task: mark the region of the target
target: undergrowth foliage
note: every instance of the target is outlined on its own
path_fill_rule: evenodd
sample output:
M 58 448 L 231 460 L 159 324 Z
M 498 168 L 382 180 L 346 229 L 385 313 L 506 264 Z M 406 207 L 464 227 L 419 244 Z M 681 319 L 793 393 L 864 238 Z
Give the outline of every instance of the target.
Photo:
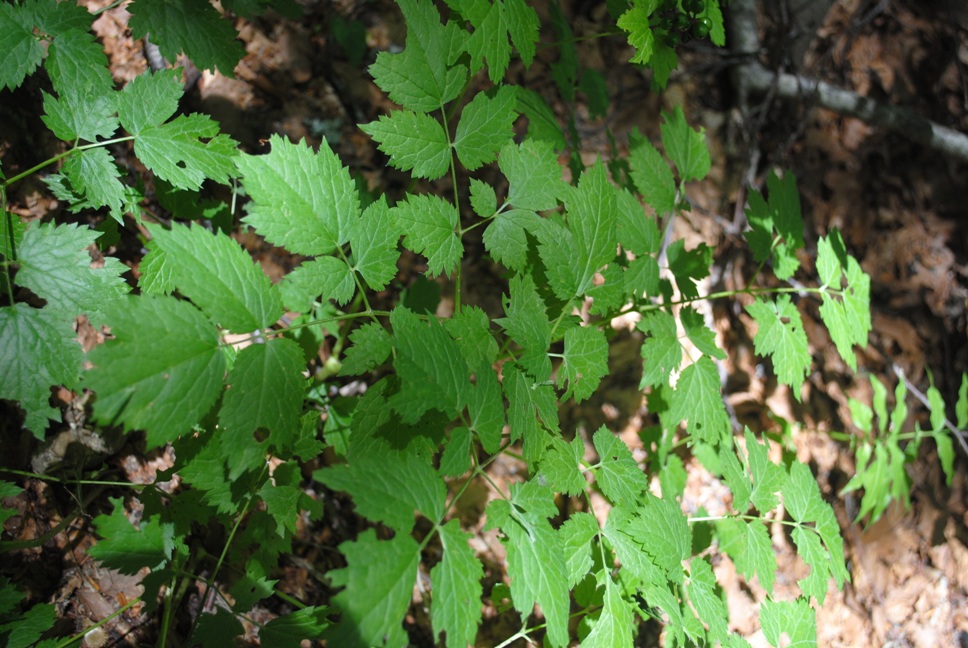
M 429 182 L 449 175 L 454 192 L 369 196 L 324 140 L 318 150 L 272 135 L 263 154 L 244 154 L 209 116 L 176 114 L 183 90 L 177 70 L 147 73 L 115 91 L 87 12 L 70 2 L 33 1 L 0 5 L 0 85 L 13 89 L 43 63 L 53 91 L 44 95 L 44 122 L 66 145 L 58 171 L 43 177 L 51 192 L 76 212 L 94 209 L 120 223 L 141 218 L 139 189 L 127 183 L 108 146 L 126 141 L 172 205 L 196 204 L 203 181 L 236 185 L 245 214 L 241 222 L 269 242 L 306 260 L 278 283 L 272 283 L 239 244 L 199 215 L 198 222 L 144 223 L 150 237 L 135 290 L 121 276 L 127 268 L 111 256 L 93 265 L 89 253 L 100 232 L 73 224 L 23 222 L 6 210 L 6 187 L 41 168 L 4 180 L 0 330 L 0 397 L 18 402 L 27 428 L 40 440 L 61 413 L 48 403 L 51 385 L 94 392 L 93 418 L 103 426 L 144 432 L 148 450 L 171 444 L 177 463 L 159 479 L 179 478 L 174 491 L 150 485 L 133 493 L 145 508 L 137 526 L 130 523 L 122 497 L 92 521 L 100 540 L 89 552 L 106 567 L 143 576 L 145 609 L 158 611 L 162 646 L 189 585 L 202 581 L 224 600 L 193 618 L 188 644 L 219 645 L 243 632 L 240 620 L 262 599 L 278 596 L 291 611 L 258 628 L 263 646 L 297 646 L 302 639 L 326 638 L 331 646 L 402 646 L 409 643 L 403 625 L 419 572 L 429 575 L 429 608 L 434 636 L 452 646 L 474 645 L 484 603 L 519 611 L 523 628 L 505 641 L 542 633 L 549 645 L 632 646 L 636 618 L 659 618 L 666 626 L 666 645 L 748 645 L 728 631 L 728 611 L 707 554 L 714 540 L 747 579 L 756 579 L 769 596 L 759 610 L 765 636 L 773 646 L 815 644 L 814 604 L 822 605 L 831 579 L 840 587 L 848 578 L 838 524 L 807 465 L 772 454 L 770 441 L 733 429 L 722 399 L 718 362 L 725 358 L 701 309 L 703 290 L 713 251 L 667 238 L 671 221 L 688 206 L 683 189 L 711 168 L 704 133 L 689 126 L 681 108 L 664 115 L 659 143 L 633 134 L 627 158 L 581 166 L 573 119 L 563 130 L 540 95 L 504 81 L 513 53 L 529 66 L 538 47 L 539 17 L 523 0 L 447 0 L 447 22 L 429 0 L 398 0 L 408 29 L 405 49 L 377 55 L 369 73 L 399 108 L 362 127 L 396 168 Z M 839 353 L 851 367 L 870 330 L 868 279 L 834 230 L 817 244 L 815 282 L 801 269 L 804 239 L 795 179 L 772 173 L 764 194 L 751 194 L 746 239 L 760 270 L 742 292 L 757 326 L 754 345 L 796 397 L 812 362 L 798 303 L 814 299 Z M 645 465 L 607 428 L 565 437 L 558 422 L 561 405 L 590 398 L 606 375 L 612 318 L 635 314 L 642 336 L 642 388 L 659 427 L 647 432 Z M 347 493 L 372 526 L 337 547 L 346 565 L 325 574 L 336 593 L 326 607 L 303 604 L 275 588 L 278 564 L 290 554 L 296 529 L 323 514 L 301 469 L 328 449 L 340 459 L 312 472 L 312 483 Z M 198 65 L 229 74 L 242 54 L 229 23 L 205 2 L 131 2 L 133 36 L 149 33 L 169 57 L 184 49 Z M 722 17 L 717 2 L 637 1 L 614 14 L 661 86 L 675 63 L 674 46 L 690 28 L 722 45 Z M 508 583 L 483 591 L 483 566 L 454 512 L 474 478 L 493 488 L 484 528 L 497 530 L 506 551 Z M 465 300 L 462 263 L 468 233 L 479 227 L 488 255 L 506 271 L 507 285 L 499 314 Z M 444 279 L 452 286 L 453 307 L 398 298 L 386 311 L 373 307 L 374 293 L 394 286 L 402 246 L 425 259 L 425 280 Z M 679 503 L 685 487 L 684 446 L 732 491 L 732 509 L 724 516 L 685 515 Z M 30 646 L 54 621 L 53 605 L 22 606 L 15 585 L 3 580 L 0 635 L 12 646 Z M 808 568 L 796 598 L 773 597 L 777 571 L 769 525 L 784 524 Z M 579 66 L 566 21 L 552 10 L 563 52 L 554 76 L 566 101 L 602 80 Z M 492 481 L 485 469 L 503 452 L 523 460 L 527 474 L 505 486 Z M 109 332 L 108 341 L 83 355 L 72 326 L 79 316 Z M 336 352 L 308 379 L 306 368 L 324 341 Z M 224 538 L 215 555 L 201 545 L 198 523 Z M 340 396 L 334 387 L 355 377 L 367 384 L 363 395 Z M 224 9 L 248 14 L 269 3 L 222 0 Z M 489 183 L 471 172 L 495 163 L 503 179 Z M 940 403 L 935 438 L 951 452 Z M 848 488 L 877 488 L 877 478 L 856 477 Z M 864 513 L 883 511 L 882 498 L 864 505 Z M 516 135 L 519 116 L 526 116 L 527 134 Z M 4 497 L 20 488 L 2 481 Z

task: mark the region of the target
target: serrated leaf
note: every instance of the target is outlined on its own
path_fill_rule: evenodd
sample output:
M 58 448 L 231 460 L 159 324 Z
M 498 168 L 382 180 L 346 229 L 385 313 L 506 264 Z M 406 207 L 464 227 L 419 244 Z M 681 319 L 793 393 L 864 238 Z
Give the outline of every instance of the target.
M 138 280 L 138 285 L 144 295 L 170 295 L 175 289 L 172 269 L 165 254 L 152 240 L 146 244 L 147 253 L 143 256 L 138 268 L 140 273 Z
M 177 70 L 164 70 L 153 73 L 147 72 L 133 78 L 116 97 L 118 115 L 121 125 L 131 134 L 136 136 L 146 129 L 164 123 L 178 110 L 178 103 L 184 92 L 184 89 Z
M 516 86 L 517 102 L 517 110 L 528 118 L 528 124 L 527 141 L 545 141 L 556 151 L 563 150 L 566 146 L 563 130 L 550 106 L 540 95 L 533 91 Z
M 346 352 L 340 371 L 341 375 L 359 375 L 371 370 L 383 364 L 389 357 L 392 350 L 392 341 L 390 336 L 382 326 L 375 322 L 370 322 L 353 331 L 350 335 L 350 340 L 352 344 Z
M 49 405 L 51 387 L 56 385 L 75 386 L 80 370 L 82 354 L 70 321 L 47 309 L 34 309 L 20 302 L 0 309 L 0 364 L 4 369 L 0 374 L 0 398 L 18 401 L 26 416 L 24 424 L 38 439 L 43 439 L 48 420 L 61 421 L 60 411 Z
M 527 140 L 518 145 L 508 141 L 501 149 L 498 161 L 499 168 L 509 181 L 509 189 L 507 202 L 517 208 L 534 211 L 550 210 L 558 207 L 558 201 L 565 198 L 568 188 L 562 178 L 562 171 L 551 143 L 537 140 Z
M 437 321 L 423 322 L 413 313 L 404 307 L 398 307 L 389 315 L 397 352 L 394 364 L 401 381 L 401 390 L 390 401 L 392 407 L 400 413 L 405 422 L 412 423 L 430 409 L 437 409 L 449 415 L 455 415 L 467 404 L 470 388 L 469 371 L 457 344 Z
M 569 587 L 573 588 L 580 582 L 593 566 L 594 562 L 592 556 L 592 541 L 601 532 L 597 520 L 593 514 L 586 512 L 580 512 L 571 514 L 558 530 L 565 556 Z
M 606 577 L 604 602 L 604 606 L 589 635 L 583 640 L 581 645 L 593 648 L 633 648 L 633 610 L 631 604 L 623 597 L 619 588 L 610 577 Z
M 777 560 L 766 525 L 760 520 L 746 521 L 734 518 L 727 518 L 717 523 L 717 532 L 720 538 L 719 546 L 733 561 L 737 569 L 750 581 L 754 575 L 758 575 L 760 583 L 768 594 L 772 595 L 777 565 Z
M 219 414 L 220 429 L 232 445 L 232 439 L 240 446 L 252 441 L 254 433 L 260 429 L 270 432 L 269 440 L 276 449 L 289 449 L 299 433 L 305 380 L 302 376 L 305 364 L 301 350 L 296 342 L 286 338 L 272 338 L 261 344 L 251 344 L 239 352 L 226 379 L 227 388 Z
M 481 617 L 481 606 L 483 567 L 468 544 L 469 535 L 461 530 L 458 520 L 451 520 L 439 529 L 443 552 L 442 560 L 431 571 L 432 597 L 431 617 L 434 637 L 439 637 L 442 632 L 446 633 L 447 645 L 454 646 L 473 645 Z
M 405 233 L 404 245 L 409 249 L 427 257 L 430 278 L 442 274 L 448 275 L 455 269 L 463 254 L 463 245 L 455 230 L 459 223 L 459 214 L 454 206 L 438 196 L 426 195 L 410 195 L 407 202 L 401 203 L 391 209 L 391 213 Z
M 61 96 L 71 96 L 74 87 L 92 95 L 109 95 L 113 89 L 113 82 L 108 66 L 108 60 L 103 48 L 88 31 L 79 29 L 69 29 L 58 34 L 51 42 L 45 67 L 49 73 L 54 90 Z
M 700 180 L 709 173 L 711 163 L 703 128 L 693 129 L 688 126 L 681 106 L 676 106 L 671 114 L 663 113 L 664 120 L 660 127 L 663 145 L 667 154 L 677 167 L 681 181 Z
M 493 162 L 502 146 L 511 140 L 513 134 L 512 123 L 516 115 L 514 108 L 516 101 L 515 91 L 510 86 L 500 86 L 492 98 L 483 92 L 479 93 L 463 108 L 453 143 L 457 156 L 465 168 L 472 171 L 487 163 Z
M 37 604 L 32 607 L 20 617 L 10 622 L 0 626 L 0 635 L 5 635 L 6 648 L 28 648 L 34 646 L 41 648 L 48 648 L 46 640 L 42 645 L 37 643 L 42 635 L 53 628 L 57 620 L 57 607 L 53 604 Z
M 172 523 L 162 523 L 153 518 L 148 520 L 142 519 L 137 530 L 129 521 L 121 498 L 109 498 L 114 508 L 110 515 L 101 514 L 94 519 L 95 528 L 102 539 L 87 550 L 90 556 L 98 560 L 107 568 L 116 569 L 122 573 L 133 575 L 145 567 L 154 570 L 171 558 L 175 545 L 184 542 L 179 538 L 175 537 Z
M 628 532 L 642 545 L 645 552 L 656 566 L 662 569 L 673 582 L 681 581 L 682 561 L 690 557 L 692 544 L 692 532 L 685 517 L 674 501 L 659 498 L 647 492 L 627 528 Z
M 69 320 L 82 313 L 87 315 L 97 326 L 117 300 L 126 294 L 130 288 L 119 275 L 128 269 L 116 258 L 105 258 L 101 268 L 92 268 L 92 260 L 87 248 L 95 242 L 99 235 L 96 231 L 75 225 L 56 225 L 49 223 L 31 226 L 26 230 L 17 250 L 20 267 L 15 281 L 47 301 L 47 310 Z
M 109 137 L 118 129 L 118 119 L 114 116 L 115 108 L 115 94 L 108 92 L 103 94 L 86 89 L 82 86 L 70 87 L 58 98 L 43 92 L 45 114 L 41 119 L 58 138 L 68 142 L 73 142 L 78 139 L 93 142 L 100 138 Z
M 816 614 L 807 600 L 799 599 L 792 601 L 776 601 L 769 599 L 763 602 L 760 611 L 760 619 L 764 635 L 771 645 L 777 648 L 815 648 L 817 644 Z
M 576 402 L 581 402 L 592 395 L 603 377 L 608 374 L 608 345 L 603 331 L 594 326 L 581 326 L 569 329 L 565 332 L 563 361 L 558 373 L 558 385 L 563 388 L 567 382 L 566 398 L 571 394 Z
M 640 387 L 655 386 L 668 383 L 671 373 L 679 368 L 682 361 L 682 348 L 678 340 L 678 333 L 675 320 L 672 315 L 660 310 L 645 313 L 640 321 L 635 325 L 639 330 L 648 335 L 643 342 L 641 349 L 641 355 L 645 362 Z
M 244 633 L 244 629 L 241 623 L 233 613 L 222 607 L 216 607 L 214 613 L 201 613 L 198 617 L 197 623 L 189 639 L 194 645 L 211 645 L 234 639 Z
M 182 293 L 190 299 L 219 325 L 234 333 L 247 333 L 272 326 L 282 314 L 281 297 L 268 278 L 245 251 L 232 239 L 218 232 L 212 233 L 198 225 L 191 227 L 173 224 L 171 230 L 165 230 L 158 226 L 147 226 L 158 246 L 168 257 L 174 283 Z
M 714 332 L 707 326 L 703 316 L 696 310 L 689 306 L 684 306 L 679 310 L 680 321 L 687 336 L 700 352 L 710 357 L 722 360 L 726 359 L 726 353 L 717 346 Z
M 94 411 L 98 420 L 107 424 L 122 424 L 128 429 L 145 429 L 149 448 L 161 445 L 186 432 L 210 410 L 222 390 L 225 362 L 216 331 L 202 313 L 189 304 L 169 297 L 142 297 L 118 300 L 107 319 L 115 338 L 92 350 L 89 357 L 94 366 L 85 376 L 86 386 L 98 393 Z M 171 344 L 172 331 L 177 331 L 178 344 Z
M 824 323 L 827 327 L 841 357 L 852 369 L 856 369 L 856 358 L 852 350 L 853 345 L 866 346 L 871 327 L 869 295 L 870 287 L 870 278 L 861 268 L 856 259 L 847 255 L 843 240 L 839 232 L 834 230 L 829 237 L 819 239 L 817 269 L 823 284 L 823 301 L 819 312 Z
M 579 435 L 570 444 L 559 436 L 550 436 L 548 444 L 542 454 L 538 464 L 539 472 L 539 479 L 544 478 L 550 487 L 559 492 L 571 495 L 577 495 L 585 490 L 587 485 L 581 471 L 581 463 L 584 447 Z
M 503 367 L 505 393 L 509 402 L 508 411 L 511 440 L 523 439 L 525 460 L 529 462 L 538 460 L 546 445 L 544 427 L 557 430 L 558 424 L 557 403 L 553 387 L 548 383 L 539 384 L 529 377 L 516 365 L 507 365 Z
M 122 208 L 124 200 L 124 186 L 121 182 L 118 167 L 110 153 L 103 148 L 74 151 L 65 161 L 62 171 L 70 181 L 74 190 L 85 198 L 89 206 L 93 208 L 108 207 L 113 218 L 118 222 L 122 221 Z
M 718 0 L 705 3 L 704 10 L 702 15 L 708 18 L 712 21 L 712 26 L 709 35 L 711 42 L 720 47 L 725 45 L 726 39 L 724 21 Z
M 372 137 L 377 143 L 379 150 L 389 156 L 391 166 L 403 171 L 410 171 L 414 177 L 436 180 L 447 173 L 451 162 L 451 146 L 446 132 L 438 120 L 427 114 L 404 110 L 397 110 L 388 115 L 383 115 L 376 121 L 360 125 L 360 129 Z
M 506 317 L 495 320 L 524 350 L 517 362 L 538 382 L 547 380 L 551 373 L 551 364 L 547 351 L 550 344 L 551 324 L 547 318 L 545 305 L 539 294 L 532 278 L 529 274 L 520 274 L 511 278 L 509 285 L 510 296 L 505 298 L 504 308 Z
M 497 214 L 484 232 L 483 240 L 485 247 L 494 259 L 512 270 L 522 271 L 527 265 L 529 248 L 526 232 L 534 233 L 542 228 L 543 221 L 535 212 L 522 209 L 512 209 Z
M 603 534 L 613 548 L 622 568 L 622 576 L 631 582 L 635 582 L 638 587 L 649 586 L 664 588 L 670 576 L 674 582 L 682 583 L 683 577 L 681 565 L 674 574 L 668 574 L 655 563 L 651 555 L 645 551 L 644 543 L 648 538 L 640 538 L 637 533 L 638 519 L 631 508 L 616 506 L 610 509 Z M 663 607 L 672 618 L 675 614 L 681 617 L 681 611 L 677 600 L 673 599 L 673 603 L 669 608 Z
M 238 156 L 238 143 L 228 136 L 221 133 L 218 123 L 206 115 L 194 113 L 190 115 L 180 115 L 170 122 L 144 128 L 135 140 L 135 152 L 142 163 L 160 177 L 178 188 L 197 191 L 207 178 L 226 185 L 235 170 L 235 161 Z
M 793 395 L 800 400 L 800 387 L 807 375 L 811 364 L 811 358 L 800 314 L 788 295 L 779 295 L 774 303 L 758 299 L 747 306 L 747 310 L 757 323 L 758 329 L 754 339 L 754 345 L 758 355 L 772 355 L 777 375 L 781 382 L 791 387 Z
M 262 645 L 284 648 L 300 648 L 305 640 L 314 640 L 322 638 L 324 631 L 331 625 L 327 617 L 329 610 L 323 606 L 310 606 L 271 620 L 259 629 L 259 638 Z
M 467 76 L 467 68 L 463 65 L 449 65 L 463 47 L 462 39 L 466 39 L 466 33 L 455 24 L 441 25 L 439 14 L 433 3 L 426 0 L 402 0 L 398 3 L 404 16 L 408 31 L 405 49 L 399 53 L 380 52 L 369 71 L 378 87 L 387 92 L 391 100 L 407 109 L 420 112 L 427 112 L 441 108 L 460 94 Z
M 475 178 L 470 178 L 470 203 L 475 214 L 483 218 L 488 218 L 495 215 L 497 208 L 497 198 L 494 188 L 490 185 L 482 181 Z
M 390 449 L 382 441 L 372 449 L 383 452 L 368 451 L 352 458 L 350 464 L 333 466 L 317 472 L 314 477 L 331 488 L 349 493 L 353 498 L 358 513 L 372 520 L 382 522 L 402 533 L 410 532 L 415 524 L 414 511 L 419 511 L 432 521 L 439 521 L 443 514 L 447 488 L 429 464 L 410 453 L 394 453 L 392 461 L 387 461 L 386 455 Z
M 806 464 L 795 462 L 790 467 L 789 477 L 782 491 L 784 504 L 793 519 L 800 524 L 813 522 L 815 530 L 823 542 L 829 555 L 829 560 L 825 561 L 826 570 L 822 570 L 832 576 L 839 587 L 849 578 L 843 551 L 843 542 L 840 532 L 840 528 L 832 509 L 822 498 L 817 482 Z M 826 579 L 828 574 L 824 573 L 822 577 Z
M 0 87 L 5 87 L 12 90 L 21 85 L 24 79 L 40 65 L 44 55 L 43 44 L 33 35 L 33 26 L 29 20 L 26 8 L 4 3 L 0 5 Z
M 778 502 L 776 493 L 784 489 L 787 483 L 787 478 L 782 469 L 768 458 L 770 442 L 766 441 L 762 444 L 757 442 L 751 431 L 747 429 L 744 432 L 747 453 L 746 460 L 753 487 L 750 494 L 750 501 L 762 514 L 775 508 Z
M 271 152 L 260 156 L 243 155 L 236 159 L 243 187 L 251 199 L 244 222 L 252 226 L 269 241 L 298 254 L 311 255 L 329 254 L 349 239 L 350 231 L 359 214 L 359 201 L 355 185 L 346 169 L 324 139 L 316 153 L 303 140 L 294 144 L 278 136 L 272 136 L 270 140 Z
M 691 250 L 685 250 L 685 240 L 679 239 L 672 242 L 667 248 L 667 254 L 668 266 L 675 277 L 677 286 L 684 296 L 695 299 L 699 297 L 697 283 L 709 275 L 710 266 L 712 261 L 713 249 L 704 243 Z
M 329 256 L 323 256 L 304 262 L 286 275 L 279 284 L 279 290 L 283 304 L 289 310 L 305 313 L 310 311 L 315 300 L 321 297 L 324 302 L 331 299 L 342 306 L 351 300 L 357 290 L 352 271 L 342 259 Z
M 964 430 L 968 427 L 968 373 L 963 373 L 960 387 L 958 393 L 958 399 L 956 403 L 956 411 L 957 425 L 959 429 Z
M 486 313 L 477 306 L 466 307 L 443 322 L 444 327 L 458 344 L 459 348 L 469 367 L 480 367 L 484 365 L 490 366 L 496 361 L 499 351 L 497 342 L 491 333 L 489 320 Z
M 672 396 L 669 417 L 673 420 L 688 421 L 688 431 L 694 438 L 715 445 L 730 432 L 730 420 L 722 400 L 719 373 L 714 362 L 706 356 L 702 356 L 699 360 L 684 369 L 679 378 Z
M 450 437 L 441 456 L 438 471 L 440 475 L 448 477 L 459 477 L 467 472 L 471 466 L 471 459 L 472 435 L 470 429 L 463 426 L 453 428 L 450 432 Z
M 708 627 L 708 636 L 711 642 L 725 642 L 728 634 L 727 622 L 728 618 L 728 612 L 725 602 L 716 594 L 716 579 L 711 566 L 706 559 L 694 558 L 690 565 L 690 577 L 686 589 L 689 599 L 696 611 L 700 620 Z
M 347 561 L 348 567 L 328 572 L 334 587 L 346 587 L 332 598 L 332 605 L 343 615 L 339 623 L 325 633 L 329 645 L 351 648 L 371 648 L 375 646 L 402 647 L 409 643 L 401 624 L 411 598 L 421 553 L 416 542 L 409 535 L 399 534 L 389 541 L 378 541 L 372 528 L 361 533 L 356 541 L 342 543 L 338 548 Z
M 207 3 L 194 0 L 137 0 L 128 8 L 132 15 L 129 22 L 134 38 L 143 38 L 150 33 L 151 42 L 157 45 L 163 56 L 173 62 L 182 51 L 199 69 L 217 70 L 225 76 L 233 77 L 234 68 L 246 53 L 237 38 L 238 34 L 230 22 L 222 18 L 214 7 Z
M 604 494 L 613 504 L 630 506 L 638 502 L 642 493 L 648 489 L 648 480 L 645 474 L 636 463 L 628 446 L 605 427 L 601 427 L 593 436 L 593 443 L 600 458 L 600 462 L 596 476 L 596 481 Z
M 630 174 L 633 182 L 651 207 L 660 215 L 671 213 L 675 211 L 676 196 L 676 184 L 672 171 L 661 154 L 646 138 L 642 137 L 631 149 L 629 154 Z M 643 254 L 638 252 L 633 249 L 636 254 Z
M 575 249 L 571 251 L 572 257 L 577 259 L 577 275 L 578 283 L 575 295 L 581 294 L 591 286 L 595 275 L 603 266 L 614 258 L 617 250 L 616 217 L 616 188 L 609 183 L 603 164 L 599 160 L 591 170 L 582 174 L 577 187 L 565 201 L 569 229 L 574 236 Z M 567 299 L 574 295 L 559 294 L 558 296 Z
M 474 371 L 476 383 L 470 397 L 468 408 L 471 419 L 471 427 L 478 436 L 485 451 L 495 454 L 500 446 L 506 421 L 501 386 L 496 373 L 489 364 L 480 364 Z
M 508 41 L 509 35 L 526 66 L 530 66 L 535 54 L 535 47 L 538 40 L 539 21 L 535 10 L 522 0 L 498 0 L 481 12 L 471 12 L 466 16 L 475 29 L 466 43 L 466 48 L 471 57 L 471 73 L 475 74 L 483 68 L 486 59 L 490 80 L 495 84 L 500 83 L 504 76 L 510 60 L 511 46 Z
M 257 561 L 251 560 L 246 564 L 244 575 L 232 585 L 230 593 L 235 601 L 232 607 L 234 611 L 241 613 L 249 610 L 258 602 L 272 595 L 274 591 L 274 587 L 278 580 L 267 579 L 264 571 Z
M 652 57 L 655 40 L 650 23 L 651 16 L 658 6 L 658 0 L 635 0 L 628 9 L 618 18 L 617 26 L 628 33 L 628 42 L 637 50 L 631 59 L 632 63 L 648 64 Z
M 371 289 L 382 290 L 397 274 L 397 261 L 400 255 L 398 244 L 401 234 L 383 197 L 366 207 L 361 218 L 353 220 L 350 228 L 349 239 L 352 250 L 352 269 L 359 272 Z
M 789 171 L 781 179 L 772 170 L 768 179 L 769 201 L 764 200 L 761 194 L 755 190 L 750 194 L 749 203 L 746 213 L 751 229 L 745 233 L 756 261 L 761 262 L 771 257 L 776 276 L 781 279 L 789 279 L 801 267 L 796 252 L 803 247 L 803 225 L 795 176 Z

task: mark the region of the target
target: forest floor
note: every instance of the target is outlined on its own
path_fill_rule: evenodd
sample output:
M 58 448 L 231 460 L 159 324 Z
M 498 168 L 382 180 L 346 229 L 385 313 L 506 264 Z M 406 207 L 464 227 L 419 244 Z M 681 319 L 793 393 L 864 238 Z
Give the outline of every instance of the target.
M 682 62 L 664 93 L 651 92 L 649 79 L 627 62 L 631 51 L 620 35 L 580 41 L 580 63 L 603 74 L 610 99 L 606 117 L 591 117 L 586 105 L 576 105 L 585 160 L 612 155 L 609 134 L 622 146 L 633 127 L 655 139 L 663 110 L 682 105 L 690 122 L 705 128 L 713 161 L 711 175 L 690 189 L 691 212 L 678 222 L 676 233 L 692 245 L 702 241 L 716 248 L 716 268 L 709 291 L 741 287 L 754 269 L 738 233 L 750 181 L 761 187 L 770 168 L 789 169 L 799 178 L 809 251 L 835 226 L 871 278 L 873 332 L 870 347 L 858 353 L 859 373 L 849 371 L 809 309 L 805 322 L 815 364 L 800 399 L 768 378 L 753 354 L 751 322 L 735 300 L 712 304 L 720 341 L 729 352 L 725 396 L 738 424 L 782 437 L 800 461 L 811 464 L 842 525 L 851 579 L 842 592 L 832 587 L 818 615 L 819 646 L 968 647 L 968 461 L 959 451 L 953 482 L 947 485 L 932 443 L 925 443 L 919 458 L 909 467 L 911 507 L 892 506 L 879 522 L 868 527 L 856 522 L 857 498 L 840 493 L 853 472 L 852 453 L 830 433 L 854 434 L 846 399 L 870 400 L 869 376 L 894 386 L 900 372 L 923 392 L 932 380 L 950 404 L 955 401 L 962 372 L 968 371 L 968 166 L 904 139 L 812 105 L 808 97 L 790 103 L 757 96 L 741 111 L 731 85 L 728 53 L 693 43 L 682 48 Z M 385 112 L 391 105 L 364 72 L 375 51 L 404 44 L 405 26 L 390 1 L 359 2 L 308 2 L 307 16 L 295 22 L 271 16 L 238 24 L 248 53 L 232 79 L 204 72 L 194 81 L 185 108 L 213 115 L 249 152 L 260 152 L 273 132 L 317 144 L 324 135 L 347 166 L 361 174 L 371 188 L 392 192 L 407 186 L 409 178 L 392 170 L 357 126 Z M 840 0 L 833 5 L 797 62 L 789 50 L 792 32 L 777 1 L 760 18 L 763 60 L 772 70 L 781 65 L 885 102 L 907 106 L 940 123 L 968 133 L 968 30 L 949 14 L 898 1 Z M 137 595 L 132 581 L 99 572 L 83 552 L 92 540 L 89 528 L 19 559 L 37 590 L 55 592 L 53 599 L 95 621 L 112 613 L 123 600 Z M 567 424 L 590 431 L 604 422 L 635 448 L 646 417 L 638 387 L 637 347 L 617 345 L 612 353 L 613 373 L 588 407 L 562 414 Z M 141 42 L 131 39 L 124 8 L 107 11 L 94 26 L 108 50 L 115 80 L 123 84 L 148 67 Z M 766 645 L 755 620 L 763 592 L 736 575 L 729 560 L 713 560 L 730 605 L 732 627 L 756 646 Z M 20 499 L 21 515 L 7 522 L 4 536 L 19 540 L 40 536 L 66 515 L 47 486 L 37 481 Z M 326 537 L 298 539 L 305 551 L 279 575 L 285 587 L 311 597 Z M 578 37 L 608 31 L 611 23 L 604 4 L 565 0 L 562 7 Z M 713 510 L 723 487 L 696 465 L 690 466 L 685 508 Z M 512 69 L 511 79 L 550 97 L 555 95 L 549 70 L 557 50 L 541 50 L 533 67 Z M 780 595 L 806 569 L 788 538 L 776 533 Z M 24 215 L 47 216 L 58 208 L 39 185 L 27 184 L 10 201 Z M 237 234 L 270 276 L 280 277 L 293 263 L 246 233 Z M 147 479 L 165 459 L 120 453 L 112 459 L 133 480 Z M 513 631 L 514 617 L 490 611 L 479 636 L 481 645 L 494 645 Z M 432 645 L 425 617 L 416 605 L 408 620 L 414 645 Z M 337 15 L 365 48 L 357 54 L 334 38 Z M 482 270 L 479 300 L 500 298 L 502 286 Z M 459 511 L 470 527 L 479 526 L 484 499 Z M 660 645 L 662 632 L 642 632 L 637 645 Z M 26 135 L 0 127 L 0 140 L 17 143 Z M 64 394 L 65 408 L 83 411 L 83 403 Z M 496 461 L 494 471 L 514 471 L 518 467 Z M 482 551 L 498 545 L 480 533 Z M 27 440 L 15 453 L 35 454 Z M 134 241 L 130 261 L 136 267 L 139 244 Z M 112 637 L 126 634 L 124 625 L 109 629 Z M 923 413 L 911 398 L 912 421 Z M 120 618 L 119 624 L 137 624 L 135 616 Z M 92 9 L 109 3 L 88 0 Z

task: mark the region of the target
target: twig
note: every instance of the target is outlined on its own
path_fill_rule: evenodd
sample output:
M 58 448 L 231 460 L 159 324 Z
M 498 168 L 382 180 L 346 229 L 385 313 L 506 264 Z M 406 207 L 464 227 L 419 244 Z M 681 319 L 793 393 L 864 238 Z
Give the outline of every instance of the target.
M 733 0 L 730 10 L 731 27 L 730 35 L 734 53 L 746 55 L 737 58 L 740 63 L 734 68 L 734 81 L 739 92 L 741 105 L 748 93 L 774 91 L 778 97 L 789 99 L 810 99 L 817 105 L 850 116 L 856 117 L 868 124 L 896 132 L 914 141 L 959 159 L 968 161 L 968 135 L 930 120 L 910 109 L 880 102 L 822 81 L 799 75 L 772 72 L 754 58 L 760 49 L 757 34 L 755 0 Z
M 915 396 L 924 406 L 930 410 L 932 406 L 927 396 L 908 380 L 902 368 L 893 362 L 892 368 L 896 376 L 904 383 L 907 390 Z M 959 443 L 959 444 L 966 456 L 968 456 L 968 443 L 965 439 L 965 431 L 959 430 L 945 415 L 944 420 L 944 425 Z

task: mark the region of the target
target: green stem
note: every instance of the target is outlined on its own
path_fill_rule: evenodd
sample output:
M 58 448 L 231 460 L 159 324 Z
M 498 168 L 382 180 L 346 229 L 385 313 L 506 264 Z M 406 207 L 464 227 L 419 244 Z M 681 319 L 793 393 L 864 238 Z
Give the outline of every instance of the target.
M 115 618 L 142 601 L 140 596 L 129 601 L 123 606 L 110 615 L 85 629 L 83 633 L 78 634 L 71 637 L 64 638 L 53 647 L 55 648 L 65 648 L 79 642 L 83 641 L 89 632 L 106 624 Z
M 6 185 L 0 185 L 0 210 L 5 221 L 7 242 L 7 247 L 10 253 L 10 261 L 16 261 L 16 243 L 13 228 L 13 214 L 7 210 L 7 206 Z M 6 278 L 6 288 L 10 305 L 14 304 L 13 282 L 10 270 L 10 264 L 5 262 L 3 265 Z
M 5 181 L 3 185 L 8 187 L 22 179 L 70 155 L 75 152 L 102 147 L 121 142 L 130 141 L 136 139 L 133 135 L 121 137 L 79 146 L 75 144 L 74 146 L 66 151 L 40 163 L 29 169 Z

